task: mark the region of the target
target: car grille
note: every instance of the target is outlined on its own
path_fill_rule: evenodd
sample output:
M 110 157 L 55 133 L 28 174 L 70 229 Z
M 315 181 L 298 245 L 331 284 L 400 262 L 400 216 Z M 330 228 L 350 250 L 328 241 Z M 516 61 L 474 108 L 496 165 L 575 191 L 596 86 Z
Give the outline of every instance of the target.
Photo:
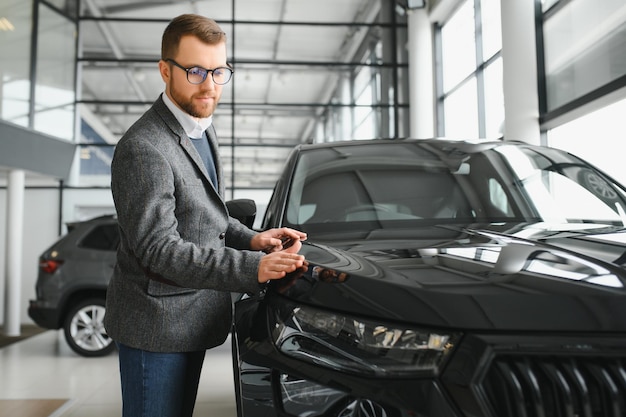
M 582 336 L 562 338 L 514 336 L 501 337 L 472 335 L 467 337 L 453 355 L 441 378 L 445 388 L 465 417 L 626 417 L 626 339 L 612 337 L 585 340 Z
M 498 356 L 492 363 L 486 376 L 481 385 L 494 416 L 527 417 L 535 416 L 556 417 L 566 416 L 577 417 L 626 417 L 626 361 L 620 358 L 560 357 L 532 357 Z

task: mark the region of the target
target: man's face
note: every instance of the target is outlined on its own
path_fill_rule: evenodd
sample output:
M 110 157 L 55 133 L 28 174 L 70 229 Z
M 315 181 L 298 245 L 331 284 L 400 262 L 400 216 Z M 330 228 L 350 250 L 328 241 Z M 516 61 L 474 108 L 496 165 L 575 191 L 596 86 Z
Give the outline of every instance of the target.
M 166 92 L 171 100 L 184 111 L 194 117 L 205 118 L 212 115 L 221 97 L 223 85 L 214 84 L 210 72 L 203 83 L 195 85 L 187 82 L 187 73 L 170 62 L 160 61 L 159 67 L 161 75 L 166 85 Z M 225 43 L 210 45 L 204 43 L 194 36 L 183 36 L 180 41 L 177 57 L 170 57 L 183 67 L 187 68 L 195 66 L 199 66 L 208 69 L 227 66 L 226 47 Z

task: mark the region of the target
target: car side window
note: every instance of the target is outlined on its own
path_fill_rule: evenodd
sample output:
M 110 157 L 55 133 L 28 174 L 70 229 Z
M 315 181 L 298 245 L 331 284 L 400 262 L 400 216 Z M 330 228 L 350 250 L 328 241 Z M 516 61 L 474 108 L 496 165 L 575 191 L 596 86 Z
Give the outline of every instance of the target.
M 490 200 L 491 204 L 500 211 L 508 216 L 513 216 L 514 214 L 508 200 L 506 193 L 503 188 L 501 184 L 494 178 L 490 178 L 488 183 Z
M 90 249 L 115 251 L 119 242 L 119 235 L 118 226 L 115 224 L 107 224 L 105 225 L 99 225 L 95 227 L 83 238 L 79 244 L 80 247 Z

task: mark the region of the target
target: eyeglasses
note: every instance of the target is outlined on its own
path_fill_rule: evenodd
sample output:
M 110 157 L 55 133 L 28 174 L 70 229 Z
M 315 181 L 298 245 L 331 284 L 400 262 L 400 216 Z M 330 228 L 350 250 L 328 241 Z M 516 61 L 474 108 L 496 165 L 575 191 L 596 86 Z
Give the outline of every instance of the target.
M 226 67 L 220 67 L 212 69 L 208 69 L 197 66 L 186 68 L 182 66 L 172 59 L 165 59 L 186 72 L 188 82 L 192 84 L 201 84 L 206 80 L 208 73 L 211 73 L 212 80 L 215 84 L 222 85 L 227 84 L 230 80 L 234 71 L 230 68 Z

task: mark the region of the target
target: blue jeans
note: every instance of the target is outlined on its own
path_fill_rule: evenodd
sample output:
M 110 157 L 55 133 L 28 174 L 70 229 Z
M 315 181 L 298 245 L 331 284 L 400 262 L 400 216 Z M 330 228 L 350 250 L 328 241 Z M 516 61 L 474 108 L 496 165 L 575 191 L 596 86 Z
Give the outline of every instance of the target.
M 201 371 L 206 351 L 179 353 L 155 353 L 132 348 L 118 343 L 123 406 L 123 417 L 192 417 L 196 399 Z

